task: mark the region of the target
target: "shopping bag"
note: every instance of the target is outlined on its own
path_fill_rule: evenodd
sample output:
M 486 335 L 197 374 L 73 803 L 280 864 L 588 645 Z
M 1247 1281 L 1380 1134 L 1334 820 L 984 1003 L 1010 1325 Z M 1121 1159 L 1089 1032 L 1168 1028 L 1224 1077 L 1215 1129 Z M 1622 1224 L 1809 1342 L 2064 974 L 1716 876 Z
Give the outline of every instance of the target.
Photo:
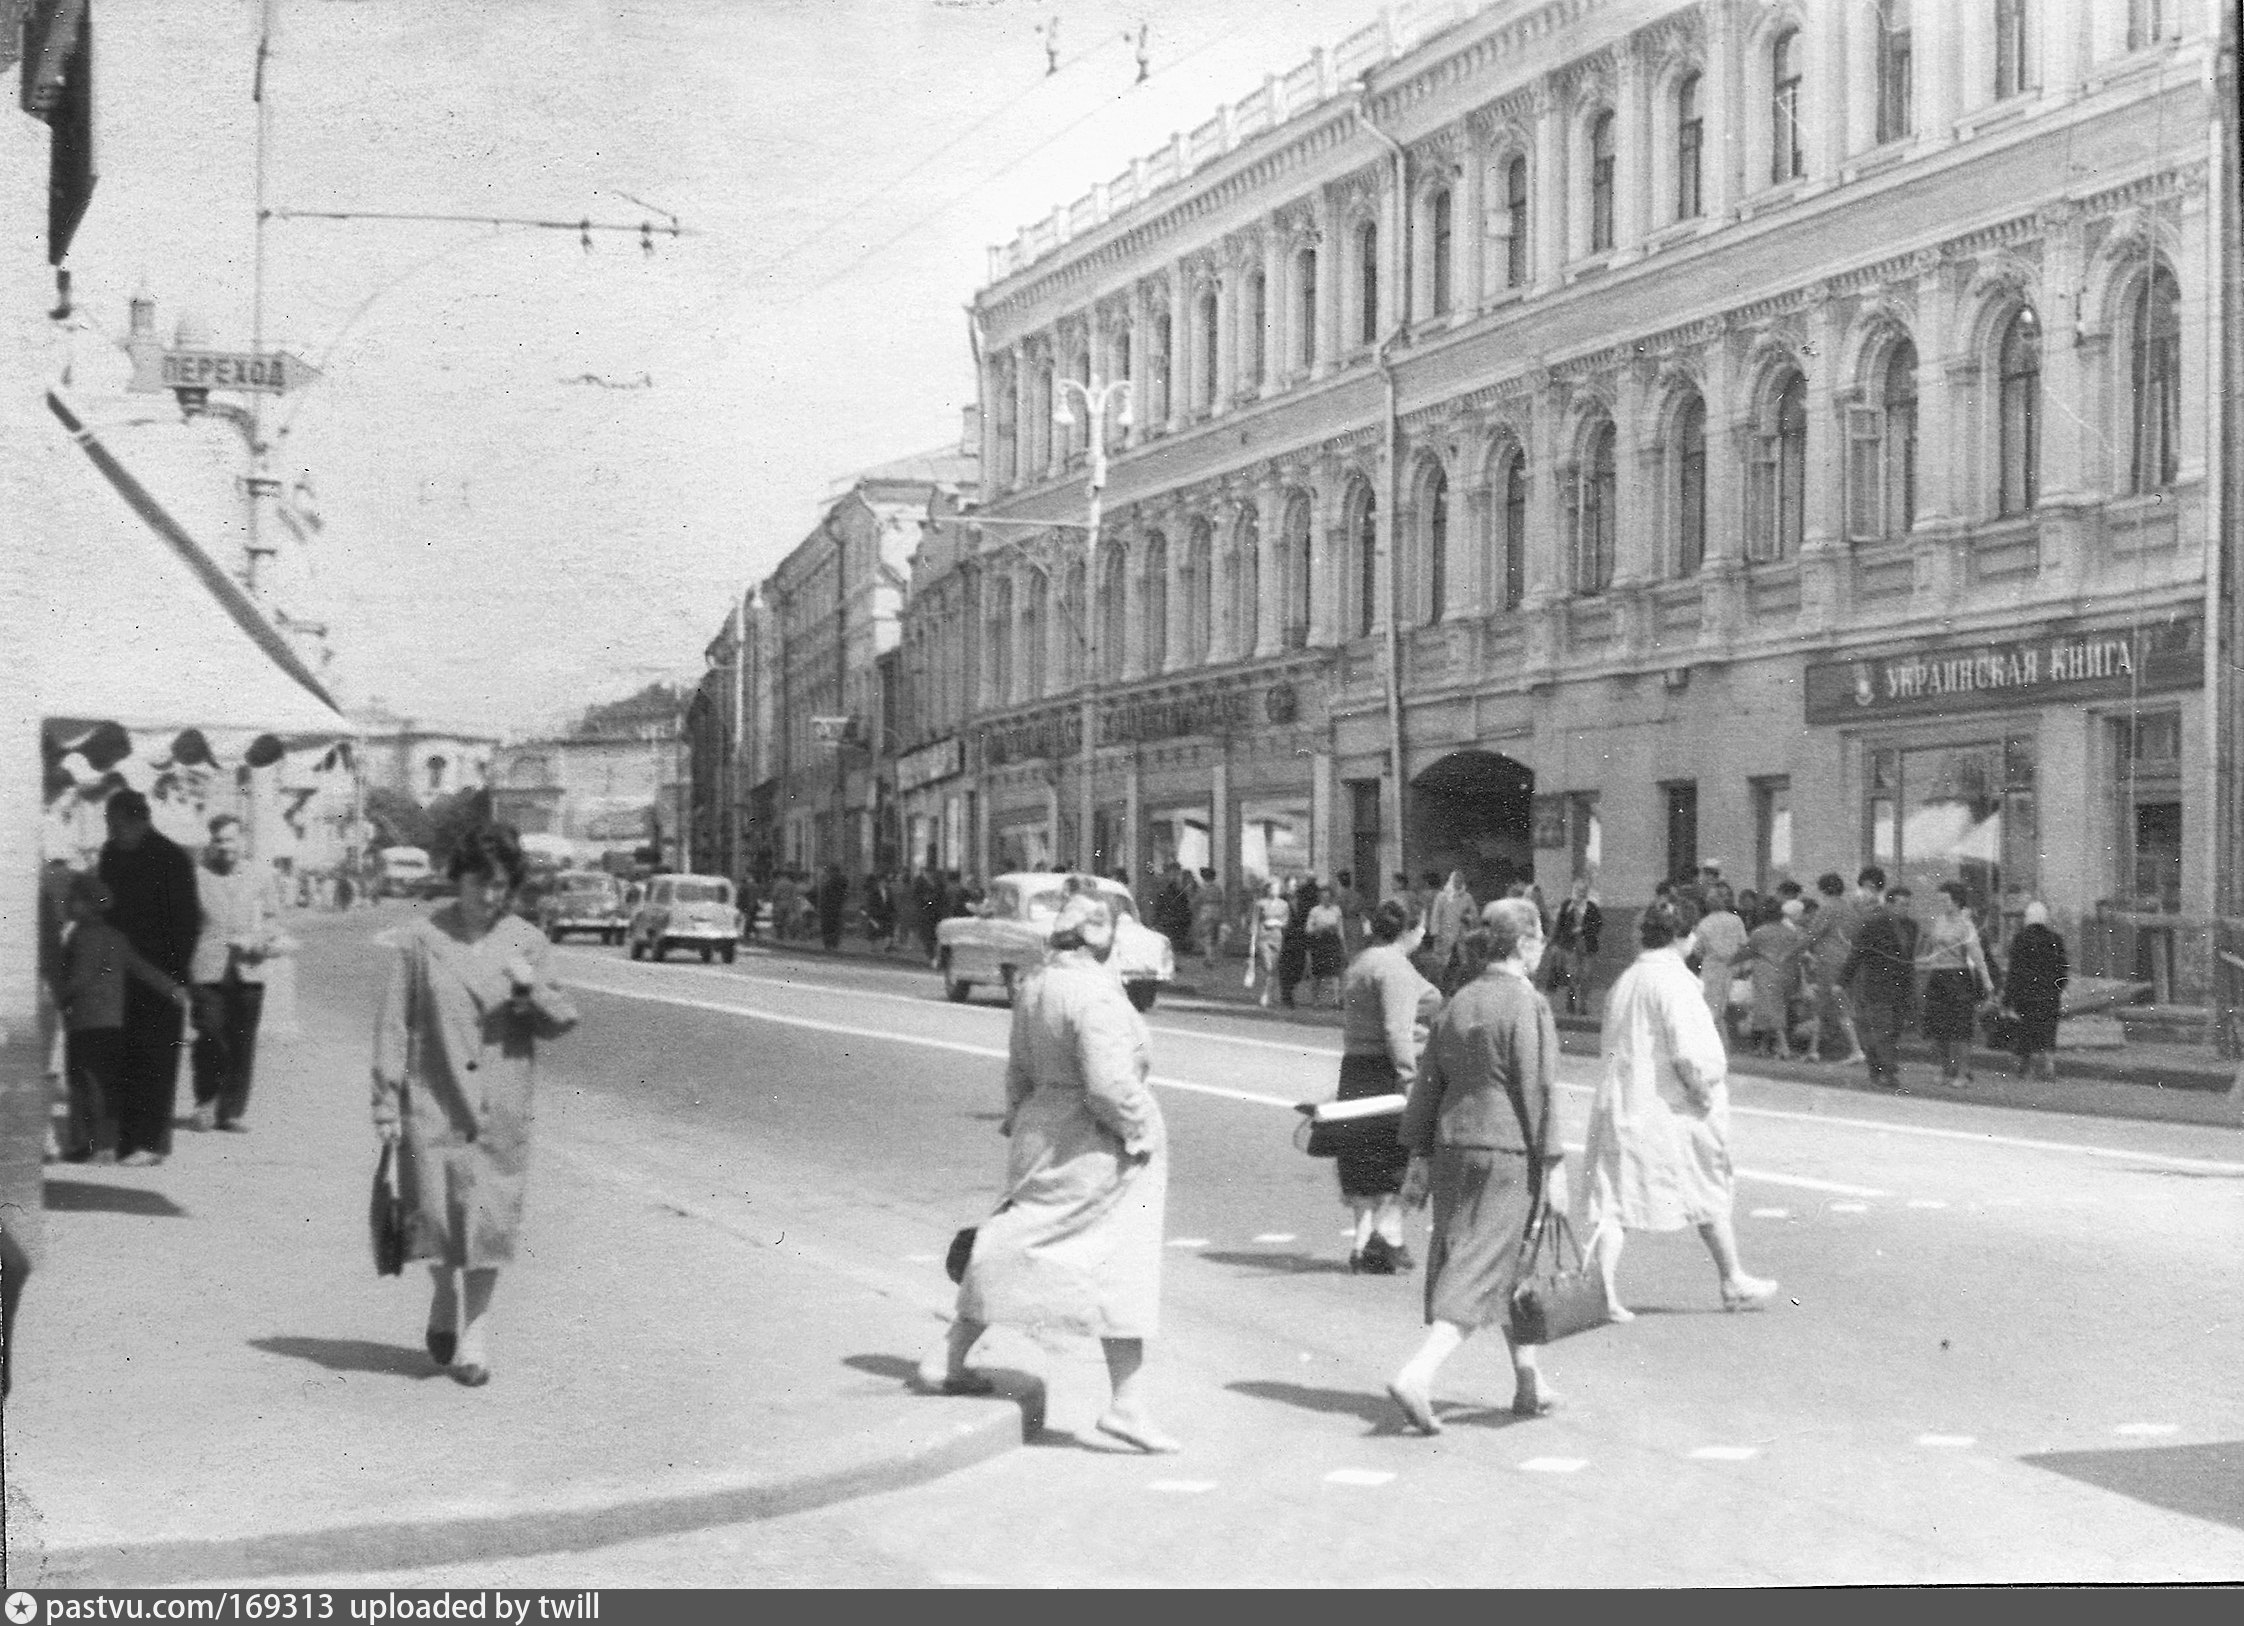
M 369 1204 L 370 1240 L 378 1275 L 393 1276 L 402 1274 L 407 1252 L 407 1231 L 405 1209 L 395 1176 L 395 1146 L 385 1141 L 374 1178 Z
M 1550 1343 L 1608 1321 L 1603 1286 L 1571 1232 L 1565 1217 L 1539 1203 L 1520 1242 L 1520 1269 L 1509 1307 L 1509 1332 L 1515 1345 L 1538 1345 Z

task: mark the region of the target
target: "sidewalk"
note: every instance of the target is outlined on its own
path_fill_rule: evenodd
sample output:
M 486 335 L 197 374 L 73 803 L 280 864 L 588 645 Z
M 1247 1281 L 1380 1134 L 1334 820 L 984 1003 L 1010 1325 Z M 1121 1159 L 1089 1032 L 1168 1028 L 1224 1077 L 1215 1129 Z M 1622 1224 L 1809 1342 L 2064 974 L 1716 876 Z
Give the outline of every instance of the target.
M 315 917 L 307 920 L 300 1039 L 265 1046 L 247 1136 L 179 1131 L 171 1160 L 154 1169 L 48 1166 L 45 1256 L 24 1301 L 5 1424 L 7 1586 L 146 1586 L 391 1569 L 562 1550 L 779 1514 L 926 1480 L 1020 1444 L 1042 1401 L 1032 1379 L 1008 1381 L 1009 1400 L 921 1397 L 898 1381 L 939 1330 L 950 1296 L 938 1265 L 908 1281 L 646 1197 L 618 1172 L 595 1107 L 561 1089 L 543 1094 L 522 1260 L 499 1283 L 490 1385 L 474 1391 L 450 1382 L 421 1348 L 429 1279 L 418 1265 L 400 1279 L 374 1275 L 364 1217 L 376 1146 L 367 1122 L 365 990 L 344 984 Z M 337 921 L 361 935 L 376 924 L 360 913 Z
M 2054 1082 L 2014 1078 L 2012 1055 L 1978 1047 L 1972 1054 L 1975 1082 L 1958 1089 L 1938 1082 L 1930 1048 L 1913 1035 L 1900 1047 L 1906 1073 L 1903 1094 L 2039 1111 L 2227 1127 L 2244 1126 L 2244 1097 L 2234 1092 L 2239 1070 L 2202 1047 L 2139 1043 L 2114 1051 L 2060 1051 Z M 1179 957 L 1176 982 L 1162 992 L 1157 1009 L 1215 1009 L 1255 1019 L 1338 1030 L 1338 1009 L 1308 1006 L 1306 983 L 1297 990 L 1298 1008 L 1261 1007 L 1258 990 L 1244 988 L 1245 960 L 1227 956 L 1210 972 L 1198 956 Z M 1738 1057 L 1734 1069 L 1742 1074 L 1885 1096 L 1870 1086 L 1861 1067 Z M 1594 1055 L 1599 1025 L 1593 1017 L 1559 1015 L 1562 1046 L 1569 1055 Z M 862 942 L 844 939 L 841 956 L 894 965 L 925 966 L 916 946 L 886 956 Z M 830 957 L 814 942 L 774 943 L 766 936 L 758 944 L 777 953 L 816 959 Z

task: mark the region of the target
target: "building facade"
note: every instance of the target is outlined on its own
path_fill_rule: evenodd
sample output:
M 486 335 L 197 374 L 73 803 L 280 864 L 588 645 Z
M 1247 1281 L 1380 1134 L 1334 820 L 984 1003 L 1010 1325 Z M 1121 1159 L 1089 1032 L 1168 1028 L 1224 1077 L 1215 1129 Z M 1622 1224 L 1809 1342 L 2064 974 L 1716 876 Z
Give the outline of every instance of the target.
M 394 790 L 423 805 L 459 791 L 485 786 L 499 739 L 428 725 L 388 711 L 377 702 L 349 718 L 358 732 L 355 749 L 364 787 Z
M 1709 859 L 1741 885 L 1880 863 L 1919 892 L 1952 878 L 1998 932 L 2037 896 L 2113 975 L 2156 974 L 2181 998 L 2206 979 L 2203 936 L 2160 931 L 2155 916 L 2210 914 L 2213 859 L 2205 630 L 2215 241 L 2207 211 L 2211 64 L 2205 10 L 2150 0 L 1784 0 L 1530 0 L 1492 5 L 1408 39 L 1382 23 L 1283 77 L 999 251 L 979 297 L 985 517 L 1078 523 L 1091 425 L 1055 412 L 1056 380 L 1130 379 L 1134 411 L 1104 426 L 1113 456 L 1097 557 L 1063 531 L 986 536 L 971 742 L 984 871 L 1046 847 L 1083 861 L 1073 808 L 1086 682 L 1099 710 L 1089 860 L 1106 869 L 1205 855 L 1231 881 L 1350 868 L 1369 895 L 1398 870 L 1465 868 L 1479 889 L 1531 876 L 1552 896 L 1581 874 L 1620 904 Z
M 683 868 L 698 858 L 681 839 L 686 801 L 684 717 L 689 698 L 661 684 L 623 701 L 593 708 L 570 735 L 511 743 L 494 753 L 489 784 L 495 817 L 514 824 L 521 832 L 561 836 L 609 852 L 628 855 L 652 846 L 664 868 Z

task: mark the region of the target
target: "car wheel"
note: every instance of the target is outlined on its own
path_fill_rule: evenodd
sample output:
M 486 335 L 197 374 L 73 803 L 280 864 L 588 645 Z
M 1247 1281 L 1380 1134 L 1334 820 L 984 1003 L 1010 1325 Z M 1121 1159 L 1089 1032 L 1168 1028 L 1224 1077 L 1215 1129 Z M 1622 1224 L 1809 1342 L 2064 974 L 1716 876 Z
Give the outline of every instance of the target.
M 1013 1003 L 1016 992 L 1016 968 L 1004 965 L 1001 969 L 1001 979 L 1005 1000 L 1008 1005 Z
M 1148 982 L 1126 984 L 1127 996 L 1132 1006 L 1141 1013 L 1149 1011 L 1155 1006 L 1159 985 Z
M 665 960 L 670 945 L 666 939 L 658 937 L 650 942 L 650 956 L 653 961 L 658 962 Z
M 559 926 L 548 928 L 547 935 L 551 942 L 559 943 L 563 940 L 564 932 Z
M 714 955 L 714 951 L 712 947 L 705 945 L 700 949 L 701 960 L 704 965 L 712 962 Z
M 644 957 L 645 945 L 635 937 L 631 937 L 626 940 L 630 959 L 636 961 L 640 960 Z
M 729 965 L 735 963 L 737 949 L 737 945 L 729 943 L 721 947 L 721 957 L 724 963 Z
M 941 969 L 944 980 L 944 989 L 946 996 L 951 1002 L 962 1003 L 968 999 L 972 986 L 971 982 L 955 979 L 951 976 L 951 955 L 946 949 L 941 956 Z

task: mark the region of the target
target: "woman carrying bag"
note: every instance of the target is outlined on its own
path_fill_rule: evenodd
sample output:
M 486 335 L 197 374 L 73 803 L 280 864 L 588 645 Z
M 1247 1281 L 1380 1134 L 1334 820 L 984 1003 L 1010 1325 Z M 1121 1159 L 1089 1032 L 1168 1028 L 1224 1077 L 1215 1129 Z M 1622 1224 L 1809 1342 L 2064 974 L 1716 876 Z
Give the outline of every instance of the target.
M 1516 1379 L 1512 1413 L 1526 1418 L 1550 1412 L 1559 1398 L 1542 1380 L 1534 1346 L 1513 1342 L 1508 1322 L 1513 1294 L 1521 1276 L 1521 1241 L 1539 1202 L 1564 1206 L 1563 1156 L 1552 1099 L 1560 1044 L 1549 1004 L 1531 981 L 1545 947 L 1539 914 L 1526 899 L 1505 899 L 1488 906 L 1483 925 L 1461 944 L 1466 959 L 1486 967 L 1457 993 L 1434 1022 L 1404 1114 L 1399 1136 L 1412 1156 L 1403 1199 L 1412 1205 L 1431 1196 L 1433 1209 L 1426 1278 L 1427 1339 L 1388 1387 L 1412 1428 L 1429 1435 L 1442 1431 L 1431 1404 L 1431 1387 L 1443 1363 L 1475 1330 L 1493 1324 L 1503 1327 Z
M 397 1189 L 405 1214 L 405 1256 L 430 1262 L 433 1290 L 426 1331 L 426 1349 L 463 1386 L 481 1387 L 491 1376 L 486 1322 L 499 1270 L 517 1254 L 533 1117 L 536 1044 L 573 1028 L 579 1013 L 546 973 L 547 939 L 509 908 L 525 872 L 519 839 L 509 826 L 493 824 L 469 832 L 448 864 L 459 895 L 431 914 L 399 928 L 397 952 L 378 1012 L 373 1049 L 373 1122 L 385 1148 L 394 1148 Z

